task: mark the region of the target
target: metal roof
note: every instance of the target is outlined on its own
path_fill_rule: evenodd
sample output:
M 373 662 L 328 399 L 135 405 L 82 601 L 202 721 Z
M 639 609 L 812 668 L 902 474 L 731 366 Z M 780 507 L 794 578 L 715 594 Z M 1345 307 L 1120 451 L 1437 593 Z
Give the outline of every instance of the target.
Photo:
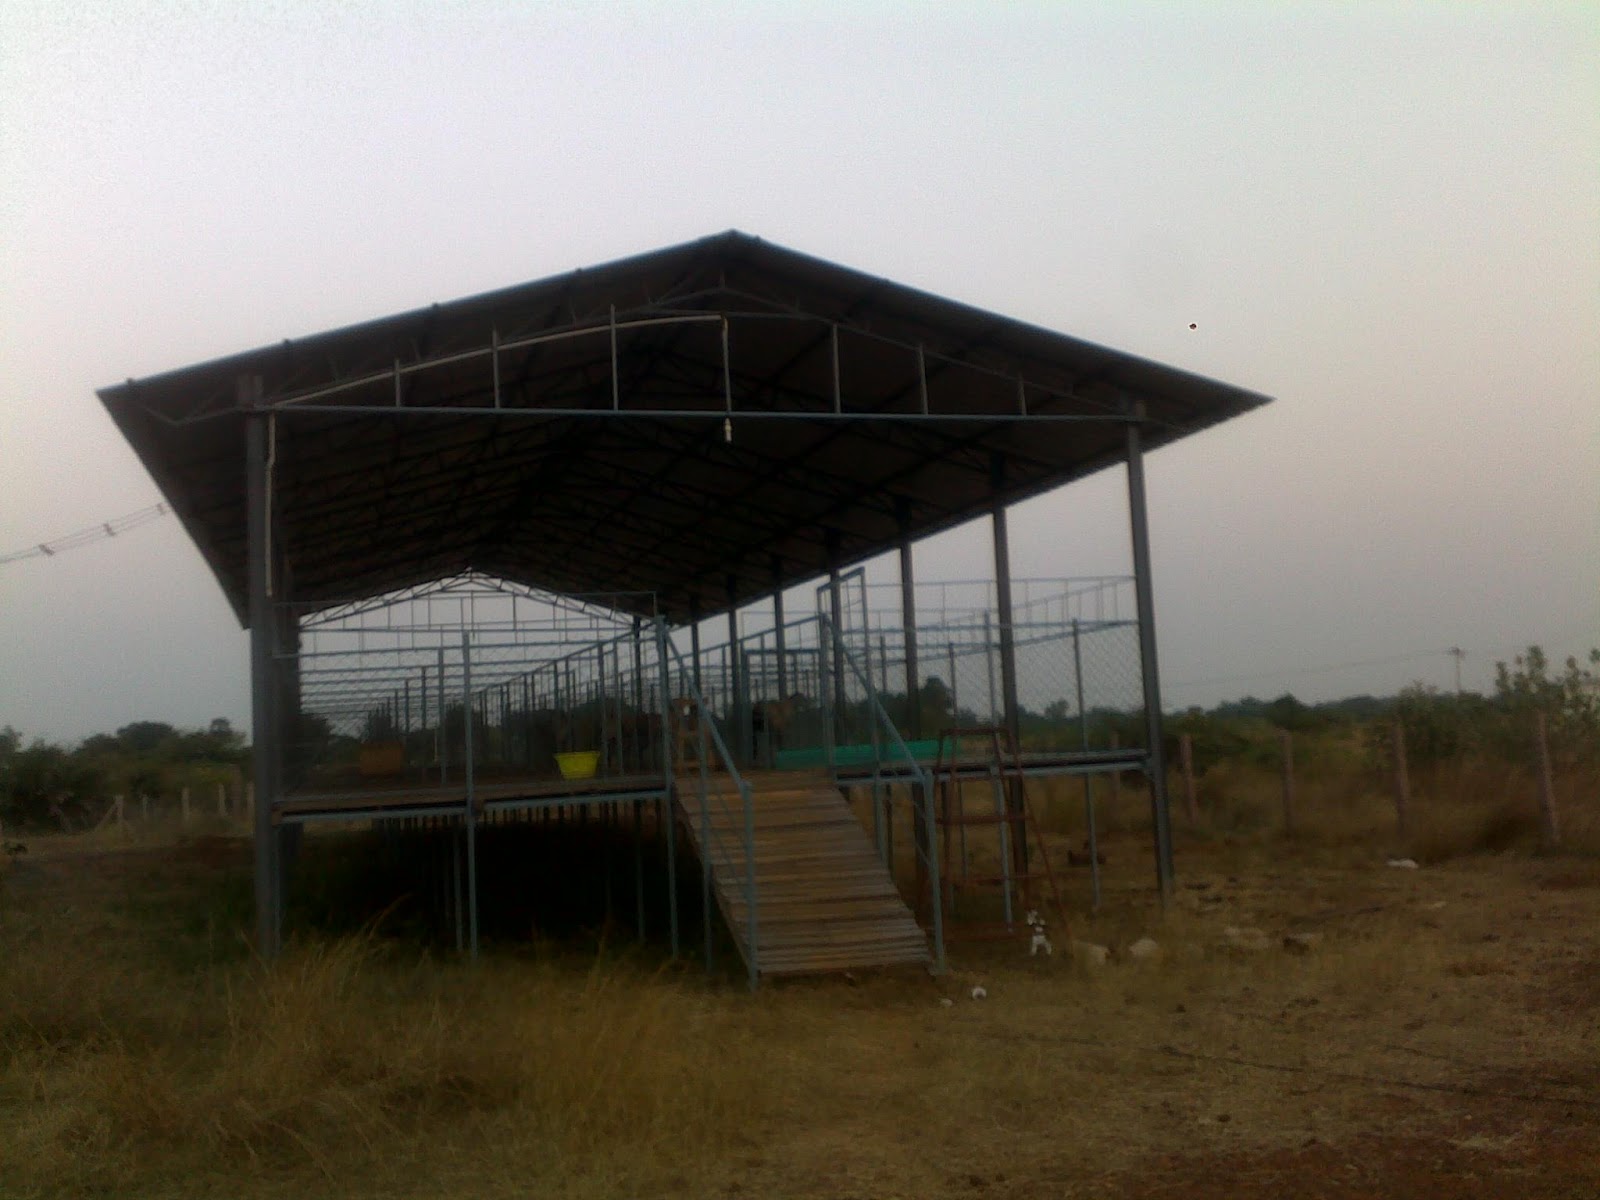
M 1264 404 L 1267 397 L 863 274 L 734 231 L 628 259 L 292 341 L 100 390 L 99 395 L 202 551 L 242 622 L 247 614 L 245 419 L 256 405 L 272 416 L 272 536 L 295 604 L 310 611 L 471 569 L 562 594 L 655 593 L 671 619 L 714 612 L 790 585 L 977 516 L 994 500 L 1022 500 L 1124 460 L 1126 422 L 1138 419 L 1148 449 Z

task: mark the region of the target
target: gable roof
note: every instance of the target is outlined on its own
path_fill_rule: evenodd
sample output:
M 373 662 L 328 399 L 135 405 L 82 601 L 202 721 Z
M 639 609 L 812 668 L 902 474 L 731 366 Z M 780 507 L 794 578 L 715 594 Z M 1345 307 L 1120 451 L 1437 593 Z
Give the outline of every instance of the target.
M 1148 449 L 1260 406 L 1267 397 L 857 272 L 734 231 L 623 260 L 260 349 L 100 390 L 101 398 L 203 553 L 242 622 L 248 609 L 244 427 L 251 403 L 273 414 L 272 532 L 295 603 L 312 610 L 471 569 L 561 594 L 654 593 L 671 619 L 710 613 L 813 577 L 982 514 L 996 497 L 1012 503 L 1123 461 L 1128 414 L 1135 411 Z M 259 398 L 241 399 L 241 379 L 259 380 Z

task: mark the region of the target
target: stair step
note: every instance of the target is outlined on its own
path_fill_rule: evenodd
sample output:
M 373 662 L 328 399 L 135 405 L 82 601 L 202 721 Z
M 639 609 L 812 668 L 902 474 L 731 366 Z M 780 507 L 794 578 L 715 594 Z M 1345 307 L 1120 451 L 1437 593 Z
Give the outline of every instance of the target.
M 797 974 L 929 963 L 927 940 L 860 822 L 837 788 L 815 775 L 751 777 L 751 839 L 754 858 L 758 968 L 765 974 Z M 745 850 L 746 818 L 741 796 L 724 780 L 718 782 L 723 794 L 702 815 L 691 777 L 680 783 L 679 815 L 692 841 L 698 843 L 704 833 L 711 842 L 702 852 L 710 861 L 718 904 L 742 953 L 745 949 L 748 929 Z

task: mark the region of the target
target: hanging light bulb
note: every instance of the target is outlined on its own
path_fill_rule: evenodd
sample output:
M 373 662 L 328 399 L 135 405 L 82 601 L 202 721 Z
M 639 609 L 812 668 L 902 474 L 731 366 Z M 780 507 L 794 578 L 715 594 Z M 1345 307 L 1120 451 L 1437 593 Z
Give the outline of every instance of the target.
M 731 443 L 733 436 L 731 418 L 725 417 L 723 425 L 723 434 L 725 443 Z

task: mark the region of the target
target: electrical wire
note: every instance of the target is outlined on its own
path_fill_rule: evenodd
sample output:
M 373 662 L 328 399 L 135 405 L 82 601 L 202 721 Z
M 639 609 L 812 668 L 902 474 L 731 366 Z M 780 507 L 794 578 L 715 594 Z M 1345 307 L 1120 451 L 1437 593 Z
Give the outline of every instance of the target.
M 52 541 L 37 543 L 22 550 L 0 555 L 0 565 L 37 557 L 53 557 L 63 552 L 73 550 L 124 534 L 160 519 L 171 513 L 170 506 L 162 502 L 120 517 L 101 522 Z

